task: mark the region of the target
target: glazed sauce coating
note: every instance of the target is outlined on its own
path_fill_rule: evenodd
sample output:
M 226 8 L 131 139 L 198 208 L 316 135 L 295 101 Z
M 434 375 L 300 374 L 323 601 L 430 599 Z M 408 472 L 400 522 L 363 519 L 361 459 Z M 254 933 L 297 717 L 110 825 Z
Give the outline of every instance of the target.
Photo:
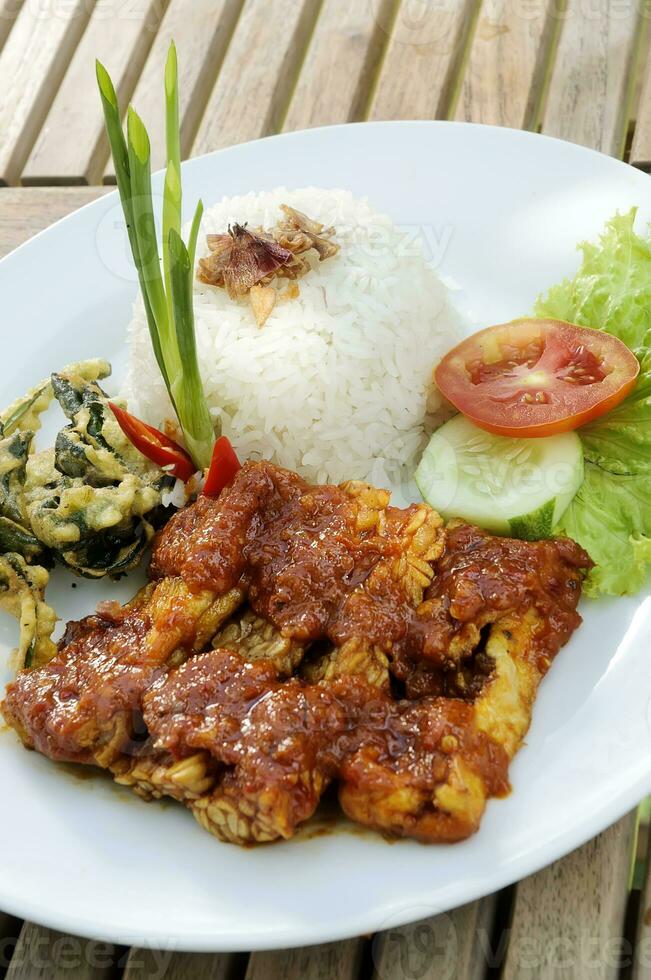
M 556 653 L 581 621 L 576 611 L 587 555 L 571 541 L 524 542 L 494 537 L 464 524 L 442 530 L 440 517 L 424 505 L 401 509 L 389 507 L 386 492 L 356 485 L 312 487 L 296 475 L 267 463 L 247 464 L 218 499 L 203 497 L 177 514 L 157 538 L 150 570 L 152 585 L 127 608 L 106 603 L 96 616 L 69 627 L 56 657 L 42 668 L 21 673 L 9 688 L 1 710 L 26 743 L 55 759 L 124 767 L 147 746 L 177 762 L 203 754 L 217 764 L 219 784 L 181 796 L 209 829 L 226 839 L 239 841 L 287 836 L 311 813 L 328 783 L 337 779 L 344 810 L 363 823 L 426 840 L 456 840 L 476 830 L 487 796 L 506 793 L 509 752 L 481 726 L 477 708 L 497 669 L 486 648 L 487 631 L 508 614 L 518 620 L 532 614 L 532 627 L 508 654 L 526 668 L 528 689 L 511 700 L 524 706 L 519 728 L 526 730 L 534 689 Z M 349 640 L 375 654 L 368 662 L 383 663 L 386 682 L 379 688 L 359 665 L 310 684 L 295 677 L 282 681 L 270 660 L 251 663 L 231 650 L 206 651 L 211 637 L 246 597 L 254 613 L 306 648 L 326 644 L 335 662 Z M 214 608 L 232 594 L 232 604 Z M 393 697 L 387 673 L 394 675 Z
M 337 645 L 358 636 L 392 654 L 396 664 L 425 661 L 444 668 L 457 660 L 454 642 L 457 637 L 461 655 L 470 656 L 477 646 L 477 633 L 469 624 L 480 628 L 510 610 L 535 606 L 547 621 L 547 638 L 541 638 L 540 657 L 549 658 L 581 622 L 576 610 L 583 569 L 590 567 L 590 558 L 573 542 L 563 539 L 535 542 L 494 537 L 472 526 L 460 524 L 447 532 L 445 549 L 433 579 L 417 611 L 401 580 L 385 571 L 388 562 L 401 556 L 404 529 L 415 508 L 383 510 L 383 535 L 375 529 L 359 531 L 357 502 L 337 486 L 312 487 L 295 474 L 264 463 L 245 466 L 231 486 L 218 499 L 200 498 L 195 506 L 177 514 L 159 537 L 152 560 L 152 576 L 180 575 L 191 589 L 208 588 L 217 591 L 242 583 L 254 612 L 272 622 L 284 635 L 309 642 L 327 638 Z M 410 668 L 405 666 L 396 673 L 406 675 Z
M 403 549 L 403 532 L 417 508 L 382 508 L 383 534 L 375 526 L 359 530 L 360 507 L 355 499 L 337 486 L 310 486 L 297 475 L 266 463 L 246 465 L 218 499 L 200 497 L 196 504 L 172 518 L 155 545 L 151 568 L 152 576 L 180 575 L 191 589 L 209 589 L 219 592 L 241 583 L 255 612 L 273 623 L 286 636 L 307 642 L 328 638 L 339 645 L 351 637 L 361 637 L 388 650 L 395 641 L 405 635 L 412 606 L 401 582 L 389 575 L 378 575 L 368 591 L 362 588 L 377 565 L 399 557 Z
M 377 794 L 395 781 L 402 781 L 433 808 L 432 797 L 437 788 L 448 780 L 451 766 L 459 757 L 482 782 L 486 795 L 502 795 L 508 791 L 508 757 L 503 748 L 475 728 L 472 705 L 456 699 L 426 699 L 418 703 L 398 702 L 374 688 L 362 676 L 341 677 L 329 683 L 304 684 L 295 677 L 281 684 L 269 662 L 247 664 L 228 650 L 216 650 L 192 658 L 180 668 L 155 682 L 144 698 L 144 718 L 157 746 L 180 758 L 202 748 L 230 768 L 231 785 L 274 795 L 278 809 L 291 810 L 293 825 L 313 814 L 324 787 L 335 778 L 348 793 Z M 310 792 L 314 781 L 319 787 L 319 793 Z

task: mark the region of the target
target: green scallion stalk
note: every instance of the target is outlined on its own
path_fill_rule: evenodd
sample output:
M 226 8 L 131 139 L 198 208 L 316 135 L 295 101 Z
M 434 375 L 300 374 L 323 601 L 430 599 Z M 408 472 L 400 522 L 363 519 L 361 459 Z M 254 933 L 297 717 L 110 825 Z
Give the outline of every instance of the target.
M 140 258 L 131 204 L 131 184 L 127 146 L 122 127 L 117 98 L 111 78 L 102 64 L 96 60 L 96 74 L 104 113 L 106 129 L 112 153 L 118 189 L 124 214 L 133 257 L 140 279 Z M 147 297 L 146 291 L 141 289 L 152 345 L 159 368 L 169 390 L 169 385 L 158 337 L 156 322 Z
M 181 185 L 178 81 L 176 49 L 171 43 L 165 71 L 166 132 L 167 162 L 164 186 L 162 222 L 162 272 L 160 262 L 152 195 L 150 142 L 143 122 L 132 107 L 128 108 L 126 140 L 123 130 L 114 86 L 105 68 L 97 61 L 97 78 L 104 111 L 106 129 L 113 157 L 118 187 L 135 265 L 137 270 L 154 353 L 184 435 L 186 446 L 198 469 L 209 467 L 215 435 L 198 367 L 193 310 L 193 282 L 195 253 L 202 211 L 201 201 L 197 204 L 187 248 L 181 237 L 182 189 Z
M 193 459 L 210 459 L 214 443 L 214 431 L 207 411 L 205 399 L 199 401 L 193 397 L 193 391 L 201 385 L 197 360 L 192 298 L 192 274 L 193 268 L 188 251 L 179 234 L 172 228 L 169 237 L 169 252 L 171 293 L 178 351 L 185 368 L 182 378 L 178 376 L 178 383 L 172 383 L 173 398 L 180 414 L 188 420 L 187 448 Z

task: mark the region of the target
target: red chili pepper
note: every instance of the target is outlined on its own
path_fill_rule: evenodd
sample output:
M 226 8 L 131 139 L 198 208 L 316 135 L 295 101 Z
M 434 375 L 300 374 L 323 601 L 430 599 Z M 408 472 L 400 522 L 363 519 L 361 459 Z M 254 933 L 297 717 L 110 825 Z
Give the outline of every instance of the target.
M 170 467 L 169 472 L 176 477 L 185 482 L 196 472 L 196 468 L 190 457 L 181 446 L 158 429 L 145 423 L 110 401 L 111 408 L 121 429 L 134 446 L 147 458 L 162 467 Z
M 203 493 L 209 496 L 218 496 L 225 486 L 229 484 L 241 467 L 239 460 L 227 436 L 222 436 L 217 439 L 214 447 L 210 467 L 204 484 Z

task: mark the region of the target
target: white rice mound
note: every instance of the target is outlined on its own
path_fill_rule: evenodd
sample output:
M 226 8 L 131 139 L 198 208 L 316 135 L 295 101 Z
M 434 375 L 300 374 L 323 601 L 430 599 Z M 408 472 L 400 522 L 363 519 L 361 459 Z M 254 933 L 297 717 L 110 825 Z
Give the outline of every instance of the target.
M 421 240 L 413 229 L 398 229 L 388 216 L 376 212 L 366 200 L 355 198 L 349 191 L 311 188 L 277 190 L 224 199 L 204 213 L 197 255 L 207 254 L 205 234 L 224 232 L 233 222 L 271 229 L 281 216 L 280 205 L 285 202 L 335 230 L 340 253 L 320 263 L 316 257 L 311 271 L 299 281 L 300 297 L 278 303 L 262 328 L 257 326 L 247 299 L 234 303 L 223 289 L 194 282 L 194 304 L 199 363 L 210 409 L 242 459 L 269 459 L 297 471 L 310 481 L 338 483 L 353 478 L 397 487 L 410 480 L 442 400 L 432 385 L 432 368 L 459 337 L 459 320 L 449 303 L 447 290 L 423 255 Z M 129 365 L 125 394 L 131 411 L 155 425 L 173 414 L 152 350 L 142 303 L 137 301 L 128 333 Z

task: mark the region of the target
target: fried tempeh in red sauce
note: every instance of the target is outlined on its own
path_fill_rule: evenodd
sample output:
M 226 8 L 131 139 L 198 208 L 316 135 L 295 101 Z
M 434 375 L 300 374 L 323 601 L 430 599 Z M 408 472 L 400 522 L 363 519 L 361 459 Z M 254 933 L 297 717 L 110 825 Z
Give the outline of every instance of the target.
M 567 539 L 532 543 L 496 538 L 460 523 L 444 530 L 440 517 L 425 504 L 393 509 L 387 492 L 353 482 L 338 487 L 309 485 L 295 474 L 268 463 L 247 464 L 217 499 L 203 497 L 174 516 L 156 541 L 150 569 L 152 584 L 123 609 L 105 605 L 95 616 L 69 628 L 54 659 L 41 668 L 22 672 L 8 688 L 2 711 L 26 743 L 49 756 L 108 767 L 118 780 L 145 796 L 171 795 L 185 803 L 205 827 L 221 839 L 242 843 L 287 838 L 313 813 L 327 784 L 337 781 L 343 808 L 351 818 L 387 833 L 432 841 L 460 840 L 478 828 L 487 798 L 508 791 L 507 767 L 528 728 L 536 688 L 555 655 L 581 621 L 576 609 L 588 556 Z

